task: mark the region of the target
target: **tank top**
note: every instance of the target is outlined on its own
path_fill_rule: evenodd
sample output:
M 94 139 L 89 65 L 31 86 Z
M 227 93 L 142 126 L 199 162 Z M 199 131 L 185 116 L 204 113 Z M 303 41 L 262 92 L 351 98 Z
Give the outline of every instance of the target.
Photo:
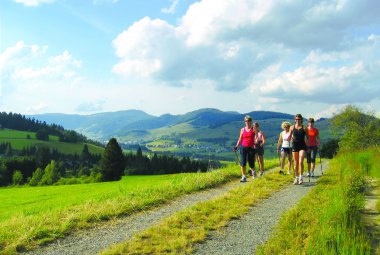
M 317 143 L 316 138 L 319 132 L 320 131 L 316 128 L 308 128 L 309 142 L 309 146 L 317 146 Z
M 260 130 L 257 134 L 257 136 L 255 136 L 255 144 L 261 144 L 263 140 L 262 137 L 262 133 Z
M 247 147 L 253 147 L 254 145 L 255 133 L 253 127 L 248 131 L 247 132 L 245 126 L 243 129 L 242 142 L 242 146 Z
M 290 145 L 290 141 L 288 141 L 290 134 L 290 132 L 286 133 L 286 131 L 282 131 L 282 147 L 284 148 L 288 148 L 292 147 Z
M 299 129 L 294 128 L 296 127 L 293 128 L 293 144 L 301 145 L 305 145 L 305 139 L 306 133 L 303 126 Z

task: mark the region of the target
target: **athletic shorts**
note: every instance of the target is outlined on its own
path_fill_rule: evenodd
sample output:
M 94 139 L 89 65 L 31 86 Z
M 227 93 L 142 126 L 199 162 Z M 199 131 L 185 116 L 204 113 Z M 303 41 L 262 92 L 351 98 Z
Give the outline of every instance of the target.
M 255 149 L 255 153 L 260 156 L 263 156 L 264 154 L 264 148 L 262 146 L 258 145 L 256 145 Z
M 318 148 L 317 146 L 310 146 L 312 147 L 308 147 L 307 156 L 307 163 L 315 163 L 316 156 Z
M 307 148 L 307 147 L 305 143 L 304 142 L 302 143 L 303 142 L 299 143 L 295 143 L 293 142 L 292 152 L 300 152 L 298 151 L 305 150 L 306 152 Z
M 286 148 L 282 147 L 281 150 L 281 152 L 283 152 L 289 155 L 291 152 L 291 148 Z
M 251 168 L 254 169 L 254 163 L 255 149 L 251 147 L 249 147 L 241 146 L 240 151 L 241 158 L 240 159 L 240 165 L 242 166 L 246 166 L 248 159 L 248 163 Z

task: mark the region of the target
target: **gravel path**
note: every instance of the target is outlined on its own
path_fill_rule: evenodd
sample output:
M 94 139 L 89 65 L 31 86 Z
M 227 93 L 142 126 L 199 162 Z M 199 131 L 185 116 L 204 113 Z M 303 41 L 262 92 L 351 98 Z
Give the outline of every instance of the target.
M 168 203 L 157 208 L 114 220 L 99 224 L 95 228 L 80 231 L 35 250 L 23 253 L 25 255 L 77 255 L 96 254 L 113 244 L 128 240 L 135 234 L 140 232 L 156 224 L 165 218 L 179 211 L 192 206 L 198 203 L 212 199 L 224 194 L 230 190 L 235 188 L 242 184 L 236 180 L 219 187 L 187 195 L 182 196 Z M 233 221 L 228 228 L 232 230 L 231 226 L 240 222 L 244 224 L 239 227 L 238 232 L 227 234 L 230 235 L 235 235 L 235 239 L 241 239 L 240 236 L 248 236 L 250 233 L 258 231 L 251 231 L 255 228 L 262 229 L 265 233 L 270 231 L 265 225 L 274 225 L 271 221 L 276 221 L 280 214 L 274 212 L 287 209 L 280 209 L 264 208 L 262 212 L 250 213 L 239 221 Z M 281 191 L 271 198 L 275 202 L 269 202 L 272 206 L 276 204 L 288 204 L 291 202 L 297 202 L 302 195 L 298 197 L 294 193 L 306 194 L 313 184 L 306 183 L 302 186 L 292 186 Z M 230 247 L 230 249 L 212 252 L 212 245 L 206 248 L 211 241 L 216 240 L 213 236 L 209 241 L 203 244 L 201 249 L 210 249 L 210 252 L 198 254 L 228 254 L 229 250 L 234 254 L 245 254 L 245 252 L 241 253 L 235 253 L 236 249 L 231 247 L 233 245 L 241 245 L 232 240 L 228 243 L 222 239 L 223 247 Z M 254 215 L 267 215 L 262 219 L 253 221 L 248 218 L 253 219 Z M 285 202 L 288 195 L 290 202 Z M 253 237 L 256 240 L 265 240 L 259 238 Z M 268 171 L 277 171 L 277 168 Z M 252 243 L 251 239 L 245 242 Z M 268 238 L 263 233 L 262 236 Z M 248 235 L 244 234 L 247 230 Z M 269 219 L 269 223 L 265 222 Z M 284 202 L 278 203 L 280 201 Z
M 201 202 L 215 198 L 242 184 L 237 180 L 221 186 L 192 194 L 182 196 L 168 203 L 157 208 L 105 223 L 99 225 L 89 230 L 87 229 L 58 240 L 48 245 L 26 253 L 28 255 L 39 255 L 43 254 L 50 255 L 75 255 L 96 254 L 113 244 L 121 242 L 129 239 L 135 234 L 147 228 L 156 224 L 164 218 L 170 216 L 176 212 Z
M 302 197 L 315 186 L 315 182 L 319 177 L 312 178 L 309 184 L 308 177 L 304 178 L 304 183 L 301 185 L 291 185 L 281 191 L 277 192 L 267 199 L 257 205 L 252 207 L 249 212 L 240 219 L 232 221 L 221 231 L 216 231 L 204 242 L 196 245 L 194 254 L 202 255 L 205 254 L 221 254 L 225 255 L 232 254 L 254 254 L 258 246 L 268 240 L 274 227 L 279 223 L 280 218 L 283 213 L 296 205 Z M 323 163 L 323 168 L 325 172 L 327 163 Z M 320 173 L 318 165 L 315 172 Z

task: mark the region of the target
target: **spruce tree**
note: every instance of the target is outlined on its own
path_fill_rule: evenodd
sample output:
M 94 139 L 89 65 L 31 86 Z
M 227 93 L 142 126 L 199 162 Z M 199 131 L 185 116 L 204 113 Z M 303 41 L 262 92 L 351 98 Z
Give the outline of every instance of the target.
M 125 157 L 116 139 L 115 138 L 111 138 L 107 144 L 101 159 L 101 172 L 103 181 L 111 181 L 120 180 L 124 172 L 125 167 L 126 163 Z

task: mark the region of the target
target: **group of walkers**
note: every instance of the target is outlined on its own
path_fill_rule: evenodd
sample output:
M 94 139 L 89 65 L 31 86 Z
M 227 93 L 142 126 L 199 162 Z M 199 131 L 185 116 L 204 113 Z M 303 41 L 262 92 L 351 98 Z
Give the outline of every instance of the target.
M 294 162 L 293 166 L 295 179 L 294 184 L 303 184 L 304 162 L 304 158 L 307 158 L 308 171 L 307 176 L 314 177 L 314 173 L 316 156 L 320 142 L 319 130 L 314 127 L 314 118 L 309 118 L 307 127 L 303 125 L 303 118 L 301 114 L 296 114 L 294 119 L 295 123 L 294 125 L 287 121 L 283 122 L 280 127 L 284 130 L 280 133 L 277 145 L 277 154 L 281 153 L 280 168 L 279 174 L 284 174 L 285 161 L 286 157 L 288 159 L 287 174 L 291 174 L 292 162 Z M 260 176 L 264 174 L 264 162 L 263 157 L 264 153 L 265 135 L 260 129 L 259 122 L 252 123 L 252 118 L 248 115 L 244 117 L 245 125 L 240 131 L 240 135 L 235 147 L 232 149 L 235 153 L 240 145 L 240 163 L 242 174 L 241 182 L 247 182 L 247 173 L 246 169 L 247 161 L 250 168 L 249 172 L 255 179 L 257 176 L 255 166 L 255 159 L 259 163 Z

